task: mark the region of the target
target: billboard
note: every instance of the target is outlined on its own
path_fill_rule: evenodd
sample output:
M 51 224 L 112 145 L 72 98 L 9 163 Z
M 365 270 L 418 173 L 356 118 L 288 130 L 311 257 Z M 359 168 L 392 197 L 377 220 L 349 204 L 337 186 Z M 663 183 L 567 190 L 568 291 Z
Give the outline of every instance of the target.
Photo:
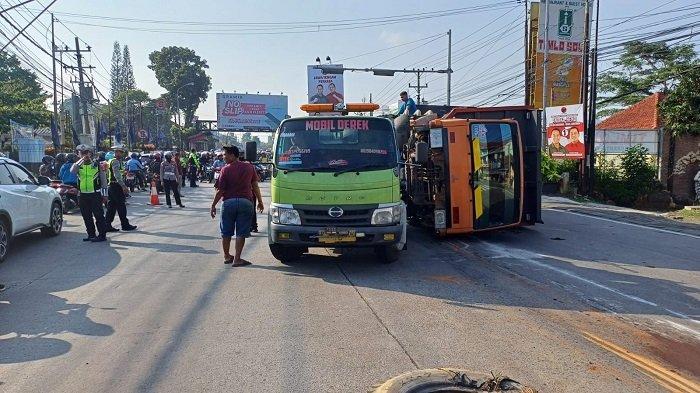
M 288 116 L 288 97 L 283 95 L 268 95 L 225 93 L 217 93 L 217 125 L 219 130 L 244 131 L 273 131 L 279 126 L 280 122 Z
M 547 152 L 550 157 L 557 159 L 582 159 L 585 154 L 583 116 L 583 109 L 581 104 L 550 107 L 545 108 L 547 139 Z
M 548 106 L 561 106 L 581 103 L 581 98 L 583 63 L 583 57 L 581 53 L 565 53 L 550 51 L 548 55 L 547 78 Z M 542 17 L 540 11 L 541 3 L 532 3 L 530 15 L 530 39 L 529 58 L 531 87 L 530 92 L 529 103 L 538 109 L 543 108 L 544 54 L 539 50 L 540 40 L 540 21 Z M 555 7 L 555 1 L 550 1 L 550 15 Z M 575 1 L 563 1 L 560 3 L 579 3 Z M 550 26 L 550 36 L 552 31 Z
M 545 52 L 545 32 L 546 16 L 545 12 L 548 7 L 549 18 L 548 41 L 549 54 L 559 54 L 582 55 L 583 51 L 585 36 L 585 27 L 586 5 L 587 1 L 583 0 L 542 0 L 539 5 L 538 15 L 539 13 L 538 43 L 537 48 L 538 52 Z M 547 8 L 545 3 L 549 3 Z
M 316 65 L 307 65 L 308 87 L 308 103 L 314 104 L 323 103 L 334 103 L 332 104 L 344 103 L 344 92 L 343 73 L 333 74 L 323 74 L 322 70 Z M 343 68 L 339 63 L 332 65 L 324 65 L 324 67 L 334 67 Z

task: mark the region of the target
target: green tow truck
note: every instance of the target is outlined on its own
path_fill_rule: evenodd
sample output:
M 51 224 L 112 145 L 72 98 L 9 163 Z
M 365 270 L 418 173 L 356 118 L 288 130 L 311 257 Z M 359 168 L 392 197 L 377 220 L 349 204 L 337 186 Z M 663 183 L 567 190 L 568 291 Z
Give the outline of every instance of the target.
M 376 104 L 310 104 L 301 106 L 310 116 L 287 119 L 282 122 L 276 132 L 273 149 L 274 163 L 271 185 L 271 204 L 268 215 L 269 225 L 268 237 L 270 249 L 274 257 L 285 264 L 301 257 L 311 247 L 363 247 L 373 249 L 383 263 L 395 262 L 406 245 L 406 208 L 401 198 L 398 163 L 398 154 L 393 123 L 387 119 L 369 116 L 348 116 L 348 113 L 366 112 L 378 109 Z

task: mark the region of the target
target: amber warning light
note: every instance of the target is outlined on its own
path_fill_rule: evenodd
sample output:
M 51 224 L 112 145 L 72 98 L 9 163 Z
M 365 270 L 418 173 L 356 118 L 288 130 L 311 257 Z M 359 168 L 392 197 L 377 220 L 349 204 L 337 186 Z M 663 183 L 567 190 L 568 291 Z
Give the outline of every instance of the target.
M 337 104 L 327 103 L 329 104 L 304 104 L 300 106 L 301 110 L 309 113 L 332 112 L 371 112 L 379 109 L 379 105 L 374 103 L 359 103 Z

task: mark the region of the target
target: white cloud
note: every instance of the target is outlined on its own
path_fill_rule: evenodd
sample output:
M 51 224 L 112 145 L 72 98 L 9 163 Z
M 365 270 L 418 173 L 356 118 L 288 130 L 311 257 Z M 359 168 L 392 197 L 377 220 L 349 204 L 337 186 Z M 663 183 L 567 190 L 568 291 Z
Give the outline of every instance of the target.
M 405 33 L 399 32 L 389 31 L 383 30 L 379 36 L 379 40 L 389 45 L 393 46 L 398 45 L 409 41 L 405 38 L 411 35 Z

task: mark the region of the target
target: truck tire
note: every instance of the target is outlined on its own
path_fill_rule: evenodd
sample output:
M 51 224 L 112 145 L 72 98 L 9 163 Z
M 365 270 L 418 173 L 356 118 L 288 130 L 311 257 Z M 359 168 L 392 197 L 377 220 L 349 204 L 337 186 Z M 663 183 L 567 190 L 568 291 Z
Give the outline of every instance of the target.
M 270 250 L 274 258 L 278 260 L 284 264 L 288 264 L 293 262 L 301 258 L 304 253 L 308 251 L 308 249 L 304 247 L 282 245 L 273 243 L 269 245 Z
M 389 264 L 395 262 L 399 259 L 400 255 L 400 250 L 394 245 L 390 245 L 386 246 L 380 246 L 375 249 L 375 252 L 379 259 L 383 264 Z
M 377 387 L 372 393 L 403 393 L 436 391 L 463 392 L 499 392 L 506 391 L 514 393 L 538 393 L 535 389 L 523 385 L 518 382 L 505 377 L 494 378 L 490 376 L 477 375 L 478 379 L 474 379 L 467 374 L 474 376 L 471 372 L 465 370 L 446 368 L 437 368 L 412 371 L 393 378 Z

